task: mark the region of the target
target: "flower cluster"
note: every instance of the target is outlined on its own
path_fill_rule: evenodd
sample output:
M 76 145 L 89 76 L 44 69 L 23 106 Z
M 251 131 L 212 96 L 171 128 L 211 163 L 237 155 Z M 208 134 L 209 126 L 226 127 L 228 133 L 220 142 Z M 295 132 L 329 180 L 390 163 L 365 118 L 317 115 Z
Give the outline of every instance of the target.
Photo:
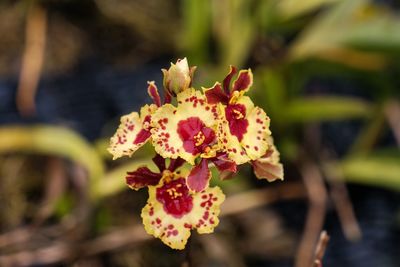
M 175 249 L 183 249 L 190 235 L 191 229 L 196 229 L 200 233 L 211 233 L 219 221 L 220 204 L 226 199 L 220 188 L 209 186 L 212 167 L 216 167 L 222 178 L 237 172 L 237 165 L 248 163 L 253 165 L 256 177 L 270 181 L 283 178 L 283 169 L 279 161 L 279 153 L 274 146 L 269 128 L 270 121 L 263 109 L 254 105 L 250 97 L 245 95 L 252 86 L 253 78 L 251 69 L 238 71 L 231 66 L 228 74 L 222 82 L 217 82 L 210 88 L 195 89 L 191 86 L 195 67 L 189 68 L 186 58 L 175 63 L 167 70 L 163 69 L 164 79 L 164 97 L 163 102 L 155 82 L 148 82 L 148 93 L 153 100 L 153 104 L 142 106 L 140 113 L 134 112 L 122 117 L 120 127 L 111 139 L 109 151 L 115 159 L 124 156 L 130 156 L 148 141 L 154 146 L 156 155 L 153 159 L 160 172 L 154 172 L 145 166 L 127 174 L 126 181 L 129 187 L 135 190 L 145 187 L 149 189 L 149 199 L 142 211 L 142 219 L 147 232 L 160 239 L 169 246 Z M 166 168 L 166 158 L 169 162 Z

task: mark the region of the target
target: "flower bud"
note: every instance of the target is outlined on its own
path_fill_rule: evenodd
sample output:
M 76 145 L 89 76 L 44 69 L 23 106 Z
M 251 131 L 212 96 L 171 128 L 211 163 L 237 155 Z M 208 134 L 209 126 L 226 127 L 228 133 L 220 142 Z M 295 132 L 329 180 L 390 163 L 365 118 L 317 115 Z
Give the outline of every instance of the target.
M 171 63 L 171 67 L 167 70 L 166 69 L 162 69 L 164 76 L 163 84 L 165 89 L 171 96 L 175 96 L 179 93 L 187 89 L 191 86 L 193 74 L 196 67 L 189 68 L 188 63 L 186 58 L 182 59 L 178 59 L 176 64 Z

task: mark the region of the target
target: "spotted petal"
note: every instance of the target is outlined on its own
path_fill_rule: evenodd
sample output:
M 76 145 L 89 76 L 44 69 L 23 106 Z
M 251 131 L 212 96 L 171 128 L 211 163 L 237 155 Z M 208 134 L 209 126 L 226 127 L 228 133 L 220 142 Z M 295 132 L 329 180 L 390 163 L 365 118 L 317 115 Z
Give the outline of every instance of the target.
M 178 106 L 176 107 L 170 104 L 167 104 L 158 109 L 152 118 L 152 137 L 156 152 L 166 158 L 177 158 L 178 156 L 193 164 L 196 157 L 201 153 L 203 148 L 195 147 L 196 143 L 190 135 L 194 133 L 194 128 L 201 127 L 198 129 L 203 129 L 201 135 L 202 138 L 200 144 L 214 141 L 216 123 L 215 119 L 218 115 L 215 106 L 211 106 L 207 103 L 204 95 L 192 88 L 184 91 L 177 96 Z
M 246 155 L 247 154 L 251 160 L 256 160 L 263 156 L 266 152 L 269 146 L 268 141 L 269 136 L 270 137 L 271 133 L 269 129 L 270 119 L 262 109 L 258 107 L 254 107 L 247 116 L 247 118 L 249 125 L 247 132 L 243 135 L 243 139 L 241 142 L 246 151 Z
M 139 148 L 148 141 L 151 135 L 149 129 L 151 117 L 151 114 L 157 109 L 156 105 L 146 105 L 142 107 L 140 117 L 137 112 L 133 112 L 127 115 L 122 116 L 120 125 L 113 137 L 111 138 L 110 143 L 108 150 L 113 156 L 113 160 L 123 156 L 130 156 Z
M 231 134 L 229 122 L 227 121 L 225 113 L 225 105 L 220 105 L 218 106 L 221 115 L 218 121 L 218 129 L 217 134 L 220 144 L 221 142 L 222 151 L 228 155 L 228 158 L 232 160 L 238 165 L 248 162 L 250 159 L 246 154 L 246 152 L 240 143 L 240 142 L 236 136 Z
M 284 179 L 283 165 L 280 162 L 280 155 L 277 149 L 273 143 L 272 136 L 268 140 L 270 145 L 265 155 L 257 160 L 253 161 L 252 163 L 256 177 L 259 179 L 266 179 L 270 182 L 277 180 L 277 179 L 282 180 Z
M 147 204 L 143 209 L 141 214 L 146 232 L 162 240 L 162 242 L 174 249 L 184 249 L 190 234 L 191 229 L 196 229 L 200 233 L 211 233 L 219 222 L 218 216 L 220 212 L 220 204 L 224 201 L 225 197 L 220 189 L 217 187 L 207 189 L 201 193 L 191 194 L 186 186 L 185 179 L 175 174 L 173 178 L 169 178 L 163 177 L 162 181 L 158 186 L 149 186 L 149 198 Z

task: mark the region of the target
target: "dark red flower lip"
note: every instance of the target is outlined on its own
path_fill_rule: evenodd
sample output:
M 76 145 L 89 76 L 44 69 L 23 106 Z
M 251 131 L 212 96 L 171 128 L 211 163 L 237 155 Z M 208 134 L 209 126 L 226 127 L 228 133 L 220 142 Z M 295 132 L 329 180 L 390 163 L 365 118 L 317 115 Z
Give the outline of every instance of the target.
M 162 186 L 156 189 L 156 198 L 159 202 L 163 204 L 163 209 L 164 207 L 165 212 L 171 215 L 176 218 L 180 218 L 191 211 L 193 207 L 193 199 L 187 186 L 185 178 L 180 178 L 170 181 L 166 181 Z
M 178 123 L 177 131 L 179 136 L 183 143 L 183 147 L 185 151 L 192 154 L 192 155 L 196 155 L 200 153 L 207 152 L 207 150 L 211 146 L 216 142 L 216 135 L 213 129 L 209 128 L 210 127 L 205 126 L 204 122 L 198 117 L 189 117 L 188 119 L 182 120 Z
M 246 118 L 246 107 L 242 104 L 229 104 L 225 109 L 225 116 L 229 124 L 229 127 L 231 134 L 237 137 L 240 142 L 243 138 L 244 134 L 246 134 L 248 126 L 249 126 L 248 120 Z

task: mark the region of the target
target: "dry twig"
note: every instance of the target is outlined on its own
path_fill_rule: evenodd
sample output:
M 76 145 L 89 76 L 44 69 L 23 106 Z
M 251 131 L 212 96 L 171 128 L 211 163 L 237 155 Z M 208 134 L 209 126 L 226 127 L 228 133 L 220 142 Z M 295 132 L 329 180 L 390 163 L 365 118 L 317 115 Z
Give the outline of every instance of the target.
M 25 116 L 32 115 L 35 111 L 35 96 L 43 64 L 44 58 L 46 37 L 47 25 L 47 14 L 45 10 L 37 5 L 32 5 L 27 16 L 27 20 L 25 38 L 25 48 L 23 54 L 20 77 L 19 78 L 19 83 L 17 91 L 17 107 L 20 113 Z
M 310 203 L 304 231 L 296 257 L 295 267 L 309 267 L 311 264 L 313 256 L 313 249 L 318 236 L 322 229 L 326 211 L 327 195 L 327 191 L 320 172 L 317 166 L 307 161 L 302 167 L 301 171 Z
M 400 104 L 398 101 L 392 100 L 386 106 L 384 110 L 385 114 L 386 117 L 395 137 L 398 146 L 400 147 Z
M 7 255 L 0 255 L 0 266 L 25 266 L 53 264 L 59 262 L 63 262 L 72 258 L 89 256 L 122 248 L 129 245 L 142 243 L 151 239 L 151 236 L 146 233 L 140 223 L 133 226 L 122 229 L 116 230 L 90 241 L 82 242 L 82 244 L 56 242 L 45 247 L 39 248 L 35 250 L 27 250 Z M 237 194 L 227 198 L 222 207 L 221 216 L 233 215 L 249 209 L 260 207 L 274 202 L 280 200 L 288 200 L 297 199 L 305 197 L 305 193 L 302 185 L 298 183 L 289 183 L 276 186 Z M 249 201 L 242 201 L 249 198 Z
M 313 267 L 322 267 L 322 260 L 326 250 L 326 248 L 330 238 L 327 233 L 326 231 L 322 231 L 319 238 L 316 248 L 314 256 L 314 260 L 312 266 Z

